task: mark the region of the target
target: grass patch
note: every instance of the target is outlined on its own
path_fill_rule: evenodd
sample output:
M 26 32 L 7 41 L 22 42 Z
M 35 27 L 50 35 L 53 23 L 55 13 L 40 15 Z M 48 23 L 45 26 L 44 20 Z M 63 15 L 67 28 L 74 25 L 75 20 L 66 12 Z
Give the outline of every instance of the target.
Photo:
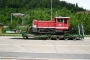
M 13 33 L 4 33 L 0 36 L 21 36 L 23 34 Z
M 90 37 L 90 35 L 85 35 L 85 37 Z

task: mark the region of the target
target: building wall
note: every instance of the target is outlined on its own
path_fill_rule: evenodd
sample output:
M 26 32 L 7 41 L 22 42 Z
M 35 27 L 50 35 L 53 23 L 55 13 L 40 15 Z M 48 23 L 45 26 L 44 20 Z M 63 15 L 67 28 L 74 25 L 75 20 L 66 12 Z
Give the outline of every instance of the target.
M 2 33 L 2 26 L 0 26 L 0 36 Z

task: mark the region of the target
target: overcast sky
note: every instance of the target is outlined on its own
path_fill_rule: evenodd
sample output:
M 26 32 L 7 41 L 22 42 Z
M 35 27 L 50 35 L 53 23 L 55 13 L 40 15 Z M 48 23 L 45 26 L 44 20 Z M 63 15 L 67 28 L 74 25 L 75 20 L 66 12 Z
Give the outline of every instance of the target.
M 76 4 L 77 2 L 78 4 L 79 5 L 77 6 L 82 7 L 86 9 L 90 10 L 90 0 L 61 0 L 59 1 L 64 1 Z

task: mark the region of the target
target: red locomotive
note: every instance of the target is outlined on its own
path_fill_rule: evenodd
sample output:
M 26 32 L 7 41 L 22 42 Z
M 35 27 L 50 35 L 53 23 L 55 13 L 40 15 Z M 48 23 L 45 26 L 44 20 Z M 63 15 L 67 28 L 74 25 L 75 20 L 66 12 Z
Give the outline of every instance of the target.
M 66 33 L 64 32 L 69 31 L 69 18 L 71 17 L 56 17 L 52 20 L 47 21 L 43 21 L 33 20 L 32 28 L 32 32 L 35 33 L 42 33 L 46 34 L 50 33 L 52 34 L 55 33 L 53 34 L 60 33 L 58 34 L 62 33 Z

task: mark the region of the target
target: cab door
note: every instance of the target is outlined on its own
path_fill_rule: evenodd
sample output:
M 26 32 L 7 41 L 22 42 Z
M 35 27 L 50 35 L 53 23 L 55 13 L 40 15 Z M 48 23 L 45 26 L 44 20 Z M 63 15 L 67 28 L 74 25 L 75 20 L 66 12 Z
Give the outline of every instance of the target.
M 65 20 L 64 18 L 64 30 L 68 30 L 69 25 L 67 17 Z
M 68 27 L 68 20 L 66 19 L 64 19 L 64 27 Z

